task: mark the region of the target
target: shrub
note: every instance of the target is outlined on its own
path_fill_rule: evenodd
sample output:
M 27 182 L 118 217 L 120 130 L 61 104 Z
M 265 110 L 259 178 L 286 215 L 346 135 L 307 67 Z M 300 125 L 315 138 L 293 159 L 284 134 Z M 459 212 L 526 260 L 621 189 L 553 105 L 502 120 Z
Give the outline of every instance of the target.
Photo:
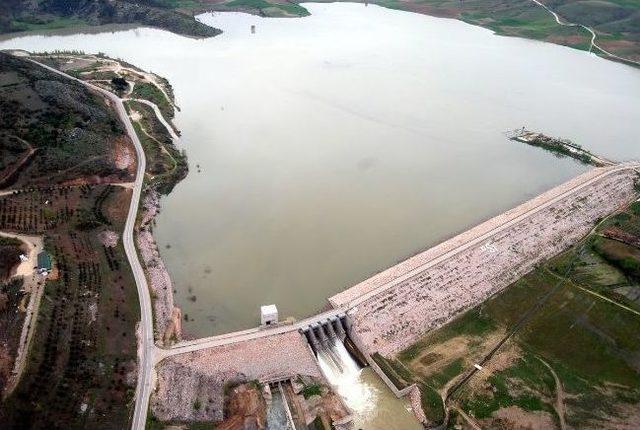
M 321 395 L 321 389 L 320 385 L 316 384 L 312 384 L 312 385 L 305 386 L 302 393 L 305 399 L 315 395 Z

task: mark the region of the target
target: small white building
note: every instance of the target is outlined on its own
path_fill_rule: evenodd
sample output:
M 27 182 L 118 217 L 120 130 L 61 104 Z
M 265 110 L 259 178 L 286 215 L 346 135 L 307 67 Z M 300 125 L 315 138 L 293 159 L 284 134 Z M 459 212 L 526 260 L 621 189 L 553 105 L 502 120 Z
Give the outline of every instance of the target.
M 261 325 L 265 326 L 274 325 L 278 323 L 278 311 L 276 305 L 272 304 L 273 305 L 265 305 L 261 306 Z

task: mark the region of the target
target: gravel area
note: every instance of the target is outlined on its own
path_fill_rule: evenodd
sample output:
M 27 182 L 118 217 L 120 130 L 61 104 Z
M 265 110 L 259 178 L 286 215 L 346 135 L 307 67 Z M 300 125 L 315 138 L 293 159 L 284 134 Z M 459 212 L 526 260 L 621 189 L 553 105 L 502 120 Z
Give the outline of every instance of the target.
M 219 420 L 223 419 L 224 389 L 226 384 L 244 382 L 253 380 L 266 381 L 283 378 L 290 378 L 296 375 L 306 375 L 323 379 L 315 358 L 302 335 L 297 332 L 289 332 L 238 343 L 205 349 L 175 356 L 163 360 L 157 367 L 157 389 L 152 395 L 151 406 L 154 416 L 163 421 Z M 197 409 L 192 406 L 196 401 L 203 406 Z
M 597 219 L 607 215 L 634 199 L 633 182 L 637 176 L 635 172 L 627 170 L 611 174 L 487 239 L 386 289 L 360 304 L 349 312 L 353 325 L 353 331 L 370 354 L 377 351 L 386 356 L 391 356 L 412 344 L 428 331 L 441 326 L 465 310 L 480 303 L 510 284 L 532 269 L 534 265 L 563 251 L 589 232 Z M 370 293 L 376 288 L 426 263 L 436 257 L 496 227 L 530 208 L 554 197 L 597 173 L 595 169 L 479 226 L 381 273 L 330 299 L 333 306 L 344 306 L 363 294 Z

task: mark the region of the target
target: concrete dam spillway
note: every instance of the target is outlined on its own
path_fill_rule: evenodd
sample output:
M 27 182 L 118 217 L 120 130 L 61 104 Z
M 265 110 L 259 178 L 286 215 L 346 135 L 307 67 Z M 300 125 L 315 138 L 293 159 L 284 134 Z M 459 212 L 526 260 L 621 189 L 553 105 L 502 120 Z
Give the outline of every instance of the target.
M 165 420 L 176 420 L 186 410 L 193 410 L 188 392 L 193 389 L 193 381 L 201 377 L 216 378 L 233 373 L 264 382 L 283 381 L 301 375 L 328 380 L 350 411 L 354 428 L 411 430 L 422 428 L 414 413 L 419 414 L 419 397 L 414 407 L 415 390 L 400 394 L 371 358 L 374 353 L 391 356 L 419 339 L 425 333 L 444 324 L 463 310 L 476 305 L 515 280 L 542 259 L 558 254 L 592 229 L 595 221 L 634 199 L 640 163 L 624 163 L 612 167 L 596 168 L 538 196 L 531 200 L 392 267 L 330 298 L 331 309 L 305 319 L 179 343 L 170 349 L 158 350 L 158 387 L 151 404 L 155 415 Z M 223 392 L 221 384 L 210 414 L 215 419 L 223 419 Z M 364 355 L 371 365 L 362 369 L 350 354 L 351 343 L 357 346 L 351 352 Z M 409 394 L 408 398 L 398 400 L 395 395 Z M 266 352 L 271 360 L 263 360 Z
M 336 389 L 355 416 L 361 415 L 367 412 L 369 405 L 375 403 L 372 399 L 373 395 L 368 384 L 361 379 L 362 370 L 367 366 L 366 360 L 355 357 L 359 353 L 350 342 L 352 353 L 346 348 L 345 343 L 349 343 L 347 320 L 345 316 L 339 316 L 321 322 L 312 324 L 303 332 L 318 361 L 318 365 L 328 382 Z
M 329 373 L 335 376 L 348 373 L 353 370 L 360 370 L 358 364 L 346 349 L 343 343 L 347 336 L 347 331 L 344 324 L 345 316 L 338 316 L 338 317 L 317 323 L 313 323 L 306 329 L 303 332 L 311 348 L 314 352 L 325 375 L 332 382 L 327 373 Z

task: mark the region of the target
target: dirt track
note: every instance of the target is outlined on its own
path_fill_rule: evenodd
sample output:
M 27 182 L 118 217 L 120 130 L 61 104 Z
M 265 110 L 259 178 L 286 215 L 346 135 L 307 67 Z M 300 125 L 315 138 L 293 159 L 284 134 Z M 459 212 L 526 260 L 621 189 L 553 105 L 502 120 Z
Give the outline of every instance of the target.
M 9 395 L 16 386 L 20 379 L 26 363 L 26 359 L 36 325 L 37 317 L 45 285 L 44 280 L 34 269 L 37 265 L 37 256 L 43 249 L 43 239 L 39 236 L 31 236 L 7 233 L 0 232 L 0 236 L 14 238 L 22 241 L 28 246 L 29 250 L 26 261 L 21 262 L 16 271 L 15 275 L 24 277 L 23 289 L 30 294 L 25 317 L 21 333 L 16 356 L 11 377 L 9 378 L 4 395 Z

